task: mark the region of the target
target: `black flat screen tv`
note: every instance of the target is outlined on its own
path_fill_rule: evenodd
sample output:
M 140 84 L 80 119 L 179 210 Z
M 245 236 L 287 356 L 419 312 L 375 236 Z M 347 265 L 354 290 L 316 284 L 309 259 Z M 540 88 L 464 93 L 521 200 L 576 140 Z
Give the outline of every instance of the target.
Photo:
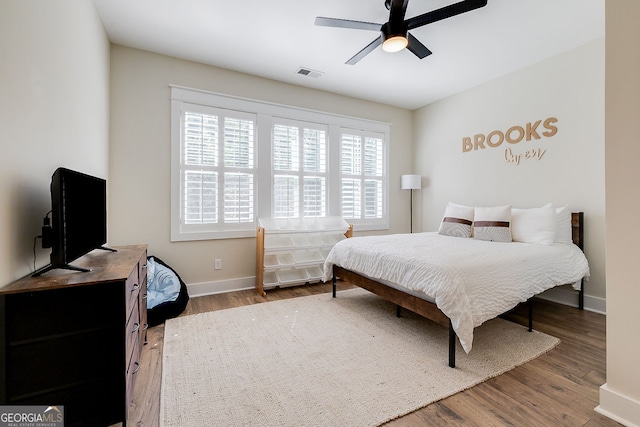
M 114 250 L 103 246 L 107 240 L 106 180 L 79 172 L 64 168 L 59 168 L 53 173 L 50 187 L 51 193 L 51 247 L 50 264 L 35 272 L 34 276 L 42 274 L 50 270 L 60 268 L 81 271 L 88 271 L 88 269 L 74 266 L 69 263 L 93 250 L 99 248 L 107 250 Z

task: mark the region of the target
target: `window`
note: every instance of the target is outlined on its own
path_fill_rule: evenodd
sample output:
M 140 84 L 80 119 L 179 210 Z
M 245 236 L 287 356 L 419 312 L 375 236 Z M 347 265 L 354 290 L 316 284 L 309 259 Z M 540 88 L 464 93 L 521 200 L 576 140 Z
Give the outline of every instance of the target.
M 343 130 L 341 134 L 341 205 L 342 217 L 349 221 L 359 220 L 363 223 L 374 223 L 380 220 L 385 216 L 384 204 L 384 154 L 383 135 L 377 135 L 355 130 Z
M 186 111 L 184 115 L 184 143 L 185 147 L 184 166 L 184 208 L 186 224 L 228 224 L 249 223 L 253 222 L 253 147 L 254 121 Z M 220 188 L 223 188 L 222 197 L 218 196 Z M 217 128 L 220 120 L 222 132 Z
M 327 212 L 327 187 L 326 183 L 327 159 L 327 136 L 326 127 L 304 123 L 300 123 L 279 119 L 273 126 L 272 132 L 273 180 L 273 218 L 294 218 L 325 217 Z
M 253 230 L 255 226 L 255 139 L 256 120 L 254 115 L 242 112 L 182 103 L 180 114 L 180 163 L 179 167 L 180 181 L 180 234 L 191 234 L 196 237 L 208 232 L 233 232 Z
M 290 218 L 307 218 L 329 216 L 342 216 L 354 225 L 357 230 L 388 229 L 387 184 L 387 147 L 390 130 L 388 124 L 226 96 L 203 91 L 171 86 L 171 241 L 250 237 L 255 236 L 256 220 L 261 217 Z

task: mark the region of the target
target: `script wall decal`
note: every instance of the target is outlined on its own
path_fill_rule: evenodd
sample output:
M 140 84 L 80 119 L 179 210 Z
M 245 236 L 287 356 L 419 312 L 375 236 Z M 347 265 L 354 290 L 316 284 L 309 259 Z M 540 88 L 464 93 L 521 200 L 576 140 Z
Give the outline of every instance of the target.
M 529 141 L 540 140 L 543 138 L 552 138 L 558 131 L 558 119 L 554 117 L 527 123 L 523 126 L 517 125 L 510 127 L 507 131 L 495 130 L 487 134 L 477 134 L 472 137 L 462 137 L 462 152 L 465 153 L 480 150 L 498 148 L 502 147 L 504 149 L 503 156 L 505 161 L 519 165 L 522 160 L 530 159 L 541 160 L 544 156 L 547 150 L 539 147 L 527 147 L 523 150 L 518 150 L 518 144 L 524 141 Z

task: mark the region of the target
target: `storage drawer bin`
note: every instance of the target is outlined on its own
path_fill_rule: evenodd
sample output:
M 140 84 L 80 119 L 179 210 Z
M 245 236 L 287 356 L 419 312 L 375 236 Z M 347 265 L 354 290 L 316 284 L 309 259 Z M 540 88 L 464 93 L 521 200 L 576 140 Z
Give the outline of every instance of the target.
M 319 250 L 307 250 L 303 251 L 298 251 L 294 252 L 293 257 L 296 265 L 300 265 L 317 264 L 323 262 L 324 260 Z
M 323 243 L 326 245 L 333 245 L 346 238 L 343 234 L 327 234 L 323 236 Z
M 277 276 L 275 272 L 265 272 L 263 280 L 263 284 L 265 288 L 272 288 L 278 285 L 278 280 Z
M 276 223 L 278 227 L 280 232 L 303 232 L 309 230 L 304 220 L 300 219 L 276 219 Z
M 293 269 L 283 270 L 278 270 L 276 273 L 278 280 L 279 284 L 285 285 L 297 283 L 304 283 L 308 281 L 308 277 L 307 273 L 305 269 L 297 269 Z
M 324 245 L 326 245 L 324 238 L 324 236 L 319 234 L 311 234 L 307 237 L 308 245 L 311 247 L 318 247 Z
M 271 235 L 265 237 L 264 246 L 265 250 L 272 249 L 293 248 L 294 246 L 293 242 L 289 236 Z
M 295 247 L 307 247 L 309 244 L 308 240 L 305 236 L 301 235 L 292 235 L 291 238 L 293 243 Z
M 265 269 L 273 269 L 278 267 L 279 266 L 279 262 L 276 254 L 265 254 L 264 259 L 263 265 Z
M 322 278 L 323 272 L 321 267 L 319 266 L 314 266 L 316 267 L 311 267 L 306 269 L 306 272 L 308 276 L 308 281 L 311 282 L 319 282 Z
M 290 253 L 282 253 L 277 255 L 279 266 L 292 266 L 296 263 L 295 262 L 293 255 Z

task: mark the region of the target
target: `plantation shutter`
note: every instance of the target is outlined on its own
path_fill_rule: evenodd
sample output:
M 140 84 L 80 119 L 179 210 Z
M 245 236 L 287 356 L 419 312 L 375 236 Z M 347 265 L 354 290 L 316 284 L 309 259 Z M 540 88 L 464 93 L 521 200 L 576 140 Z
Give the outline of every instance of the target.
M 194 108 L 184 112 L 183 159 L 183 225 L 206 227 L 219 230 L 234 230 L 252 227 L 255 219 L 254 209 L 255 147 L 255 119 L 249 114 L 218 109 L 208 108 Z
M 361 174 L 361 144 L 361 137 L 354 135 L 342 134 L 341 161 L 341 166 L 342 178 L 341 183 L 342 205 L 342 218 L 361 219 L 361 180 L 358 178 Z
M 364 147 L 364 186 L 363 197 L 364 201 L 363 212 L 364 219 L 377 219 L 382 217 L 383 213 L 382 207 L 383 199 L 382 187 L 383 173 L 383 150 L 382 139 L 366 136 Z
M 384 214 L 383 204 L 384 200 L 383 182 L 384 178 L 384 152 L 383 137 L 379 135 L 368 135 L 363 132 L 355 130 L 343 130 L 341 137 L 341 214 L 344 219 L 358 219 L 374 220 L 383 218 Z
M 184 118 L 184 195 L 185 199 L 184 208 L 184 224 L 195 224 L 218 223 L 217 195 L 218 181 L 217 167 L 218 163 L 218 117 L 214 116 L 187 112 Z
M 327 204 L 327 164 L 327 151 L 326 130 L 318 127 L 289 120 L 279 120 L 273 127 L 272 137 L 273 157 L 273 214 L 275 218 L 288 218 L 319 217 L 326 216 Z

